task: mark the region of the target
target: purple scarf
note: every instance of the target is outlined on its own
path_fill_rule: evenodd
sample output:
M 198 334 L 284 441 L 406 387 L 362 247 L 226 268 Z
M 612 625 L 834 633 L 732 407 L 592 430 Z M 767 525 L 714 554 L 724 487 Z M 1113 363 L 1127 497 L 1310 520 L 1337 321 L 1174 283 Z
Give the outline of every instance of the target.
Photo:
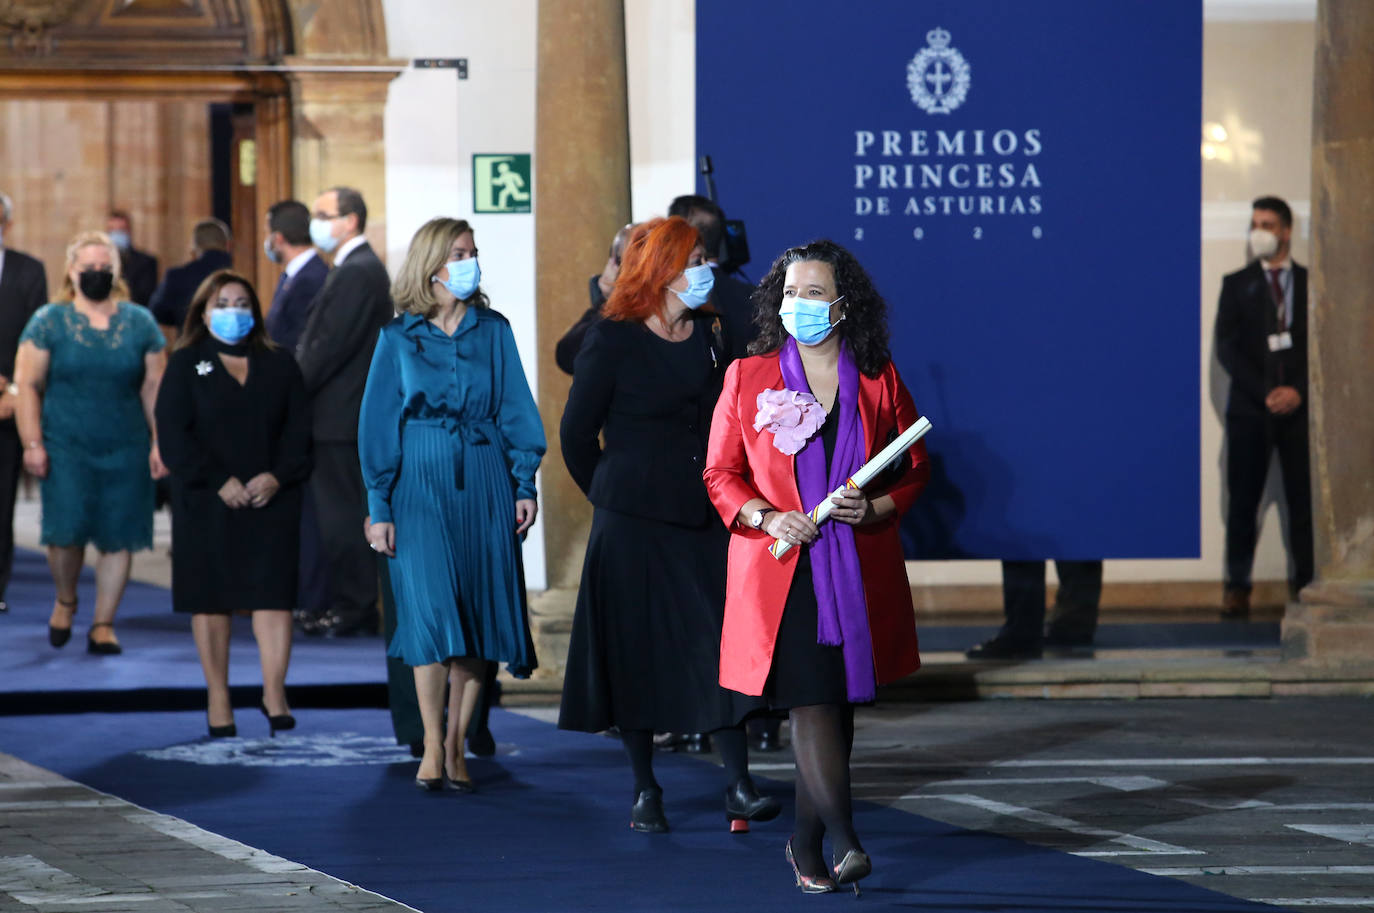
M 822 525 L 820 536 L 810 548 L 813 582 L 818 608 L 818 644 L 843 646 L 848 698 L 852 702 L 873 701 L 876 691 L 871 639 L 860 565 L 852 527 L 833 520 Z M 859 371 L 842 340 L 838 356 L 837 438 L 828 476 L 824 445 L 818 432 L 795 457 L 796 476 L 804 508 L 811 509 L 846 482 L 863 464 L 865 455 L 862 424 L 858 412 Z M 795 340 L 787 339 L 780 353 L 780 364 L 786 388 L 811 393 Z

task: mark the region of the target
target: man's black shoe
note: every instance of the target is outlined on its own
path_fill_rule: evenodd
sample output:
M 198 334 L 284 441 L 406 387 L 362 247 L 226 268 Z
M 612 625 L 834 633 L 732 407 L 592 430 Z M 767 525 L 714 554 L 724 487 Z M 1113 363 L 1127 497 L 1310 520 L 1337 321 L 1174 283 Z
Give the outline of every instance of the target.
M 966 658 L 977 660 L 1020 660 L 1041 659 L 1043 651 L 1041 647 L 1019 644 L 999 638 L 995 638 L 970 648 L 966 652 Z
M 1094 645 L 1090 642 L 1059 640 L 1047 638 L 1044 643 L 1044 654 L 1058 658 L 1077 659 L 1092 659 L 1095 655 Z

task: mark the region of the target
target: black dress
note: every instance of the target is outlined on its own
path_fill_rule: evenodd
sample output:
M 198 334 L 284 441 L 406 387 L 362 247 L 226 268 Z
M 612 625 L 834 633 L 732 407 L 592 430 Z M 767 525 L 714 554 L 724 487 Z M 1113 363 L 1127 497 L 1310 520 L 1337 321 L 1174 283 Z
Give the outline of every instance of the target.
M 226 345 L 210 336 L 171 355 L 158 394 L 156 417 L 161 457 L 172 474 L 171 502 L 173 525 L 173 607 L 176 612 L 226 613 L 239 610 L 293 609 L 296 599 L 302 485 L 311 471 L 311 427 L 308 401 L 300 371 L 290 353 L 278 348 L 266 350 Z M 230 509 L 217 493 L 230 476 L 245 484 L 261 472 L 272 472 L 282 487 L 266 507 Z M 230 375 L 218 353 L 248 356 L 249 372 L 242 386 Z
M 559 722 L 563 729 L 598 732 L 614 725 L 626 730 L 705 732 L 734 724 L 763 705 L 761 700 L 719 687 L 719 653 L 724 604 L 729 533 L 709 503 L 702 475 L 709 420 L 720 389 L 726 350 L 710 315 L 699 315 L 692 336 L 678 344 L 664 340 L 638 324 L 603 319 L 591 327 L 575 364 L 574 383 L 560 429 L 566 465 L 595 507 L 575 613 Z M 604 430 L 605 449 L 596 441 Z
M 801 550 L 788 595 L 775 644 L 772 665 L 763 691 L 771 710 L 818 704 L 846 704 L 848 700 L 843 647 L 818 644 L 818 605 L 815 595 L 809 546 Z M 832 408 L 820 430 L 822 445 L 825 449 L 827 470 L 832 459 L 837 437 L 839 408 Z

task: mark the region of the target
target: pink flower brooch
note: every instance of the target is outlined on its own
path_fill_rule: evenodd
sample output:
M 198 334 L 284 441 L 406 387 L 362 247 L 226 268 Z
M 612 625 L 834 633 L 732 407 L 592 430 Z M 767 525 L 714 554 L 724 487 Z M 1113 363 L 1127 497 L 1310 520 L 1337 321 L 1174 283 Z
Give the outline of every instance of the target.
M 773 444 L 782 454 L 795 455 L 824 423 L 826 414 L 824 409 L 812 395 L 786 389 L 778 390 L 769 389 L 759 393 L 757 399 L 758 412 L 754 422 L 755 432 L 766 430 L 774 434 Z

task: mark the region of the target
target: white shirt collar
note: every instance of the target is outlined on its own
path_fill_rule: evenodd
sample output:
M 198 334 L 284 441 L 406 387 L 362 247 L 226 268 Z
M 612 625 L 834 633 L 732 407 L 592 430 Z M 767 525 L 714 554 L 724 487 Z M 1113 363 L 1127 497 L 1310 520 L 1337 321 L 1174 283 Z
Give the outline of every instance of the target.
M 288 278 L 292 278 L 304 267 L 311 257 L 315 257 L 315 252 L 313 248 L 308 249 L 292 258 L 287 264 L 285 268 L 285 273 Z
M 1261 259 L 1261 264 L 1264 270 L 1268 271 L 1275 270 L 1285 271 L 1291 269 L 1292 265 L 1291 256 L 1287 256 L 1281 261 L 1269 261 Z
M 342 263 L 348 256 L 353 251 L 367 242 L 365 235 L 360 234 L 350 239 L 339 247 L 334 259 L 334 263 L 336 266 Z

